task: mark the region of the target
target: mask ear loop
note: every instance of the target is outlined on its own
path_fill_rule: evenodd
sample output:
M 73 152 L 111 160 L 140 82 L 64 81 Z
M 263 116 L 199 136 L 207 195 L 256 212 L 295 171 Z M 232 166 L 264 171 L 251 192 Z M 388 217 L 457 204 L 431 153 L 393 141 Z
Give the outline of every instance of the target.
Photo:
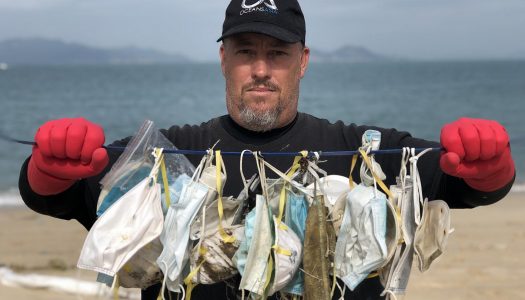
M 379 185 L 387 195 L 389 199 L 394 199 L 394 198 L 391 192 L 381 179 L 373 172 L 372 171 L 372 175 Z M 359 151 L 362 157 L 364 162 L 368 167 L 371 171 L 372 165 L 371 167 L 371 163 L 366 153 L 363 149 L 362 149 L 357 150 Z
M 240 155 L 239 168 L 240 166 L 240 174 L 245 191 L 246 190 L 248 190 L 248 183 L 244 174 L 243 169 L 243 164 L 244 156 L 246 152 L 252 152 L 249 150 L 243 150 Z
M 307 173 L 311 175 L 314 179 L 314 194 L 318 193 L 317 192 L 317 189 L 319 189 L 321 193 L 321 194 L 326 195 L 323 184 L 321 184 L 320 178 L 318 174 L 320 174 L 324 177 L 328 176 L 327 175 L 327 172 L 322 169 L 317 165 L 317 161 L 318 161 L 320 156 L 318 152 L 313 152 L 313 157 L 316 157 L 315 158 L 307 160 L 307 164 L 306 167 Z
M 422 190 L 421 182 L 417 165 L 418 159 L 426 153 L 430 151 L 430 149 L 426 149 L 421 152 L 417 155 L 415 153 L 415 148 L 411 148 L 411 155 L 410 159 L 411 167 L 410 167 L 413 189 L 413 197 L 415 212 L 415 223 L 419 226 L 421 222 L 421 210 L 423 206 L 424 202 Z
M 269 197 L 268 193 L 267 180 L 265 172 L 264 161 L 260 156 L 260 152 L 254 152 L 254 155 L 256 162 L 257 169 L 259 173 L 262 192 L 263 195 L 265 199 L 267 202 Z
M 353 171 L 356 165 L 358 156 L 357 154 L 354 154 L 352 157 L 350 169 L 349 174 L 349 182 L 350 190 L 352 190 L 355 186 L 355 184 L 353 180 Z

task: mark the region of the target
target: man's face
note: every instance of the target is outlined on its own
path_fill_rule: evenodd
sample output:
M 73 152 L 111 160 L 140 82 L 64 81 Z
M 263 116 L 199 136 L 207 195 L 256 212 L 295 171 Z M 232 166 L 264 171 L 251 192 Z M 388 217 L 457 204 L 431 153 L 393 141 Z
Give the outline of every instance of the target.
M 251 33 L 243 33 L 226 38 L 220 48 L 221 67 L 226 80 L 226 100 L 228 112 L 235 122 L 247 129 L 260 132 L 282 127 L 291 122 L 296 115 L 300 80 L 304 75 L 307 67 L 309 56 L 309 49 L 303 46 L 300 42 L 294 43 L 287 43 L 266 35 Z

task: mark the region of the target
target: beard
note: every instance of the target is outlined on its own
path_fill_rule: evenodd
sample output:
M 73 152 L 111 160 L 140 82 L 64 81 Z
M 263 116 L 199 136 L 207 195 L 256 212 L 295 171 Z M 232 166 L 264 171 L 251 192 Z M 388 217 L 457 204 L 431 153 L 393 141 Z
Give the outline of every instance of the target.
M 290 106 L 297 105 L 298 93 L 298 85 L 289 93 L 282 95 L 282 91 L 279 85 L 267 80 L 260 80 L 247 84 L 243 86 L 240 94 L 233 93 L 234 89 L 228 80 L 226 86 L 227 108 L 230 113 L 236 110 L 238 111 L 238 118 L 237 123 L 246 129 L 257 132 L 266 132 L 284 125 L 280 123 L 282 114 L 285 113 Z M 279 93 L 280 95 L 275 106 L 267 109 L 257 109 L 247 103 L 251 103 L 244 98 L 244 93 L 252 88 L 263 85 L 276 93 Z
M 245 127 L 250 130 L 258 132 L 264 132 L 269 131 L 277 127 L 280 115 L 284 109 L 281 99 L 276 107 L 268 110 L 260 111 L 254 110 L 249 107 L 241 100 L 239 107 L 239 116 Z

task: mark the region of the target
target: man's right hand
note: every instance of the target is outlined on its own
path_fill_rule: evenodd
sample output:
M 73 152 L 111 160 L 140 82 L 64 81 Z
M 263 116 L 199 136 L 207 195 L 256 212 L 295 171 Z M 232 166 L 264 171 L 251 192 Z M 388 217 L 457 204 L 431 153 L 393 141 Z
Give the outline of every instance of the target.
M 107 151 L 103 146 L 105 139 L 103 127 L 81 118 L 61 119 L 46 122 L 39 128 L 35 136 L 36 144 L 33 148 L 32 155 L 28 167 L 28 180 L 31 187 L 34 192 L 41 195 L 50 195 L 57 194 L 66 190 L 78 180 L 99 174 L 105 168 L 109 161 Z

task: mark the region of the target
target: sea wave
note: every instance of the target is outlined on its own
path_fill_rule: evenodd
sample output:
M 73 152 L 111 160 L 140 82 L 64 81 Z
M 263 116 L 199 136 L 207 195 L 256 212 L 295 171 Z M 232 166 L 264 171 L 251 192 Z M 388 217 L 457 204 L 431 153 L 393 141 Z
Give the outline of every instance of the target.
M 521 182 L 519 183 L 514 183 L 514 184 L 511 189 L 511 192 L 522 193 L 520 192 L 525 192 L 525 182 Z
M 0 191 L 0 207 L 23 206 L 25 204 L 24 203 L 21 197 L 17 188 L 9 188 L 6 190 Z

